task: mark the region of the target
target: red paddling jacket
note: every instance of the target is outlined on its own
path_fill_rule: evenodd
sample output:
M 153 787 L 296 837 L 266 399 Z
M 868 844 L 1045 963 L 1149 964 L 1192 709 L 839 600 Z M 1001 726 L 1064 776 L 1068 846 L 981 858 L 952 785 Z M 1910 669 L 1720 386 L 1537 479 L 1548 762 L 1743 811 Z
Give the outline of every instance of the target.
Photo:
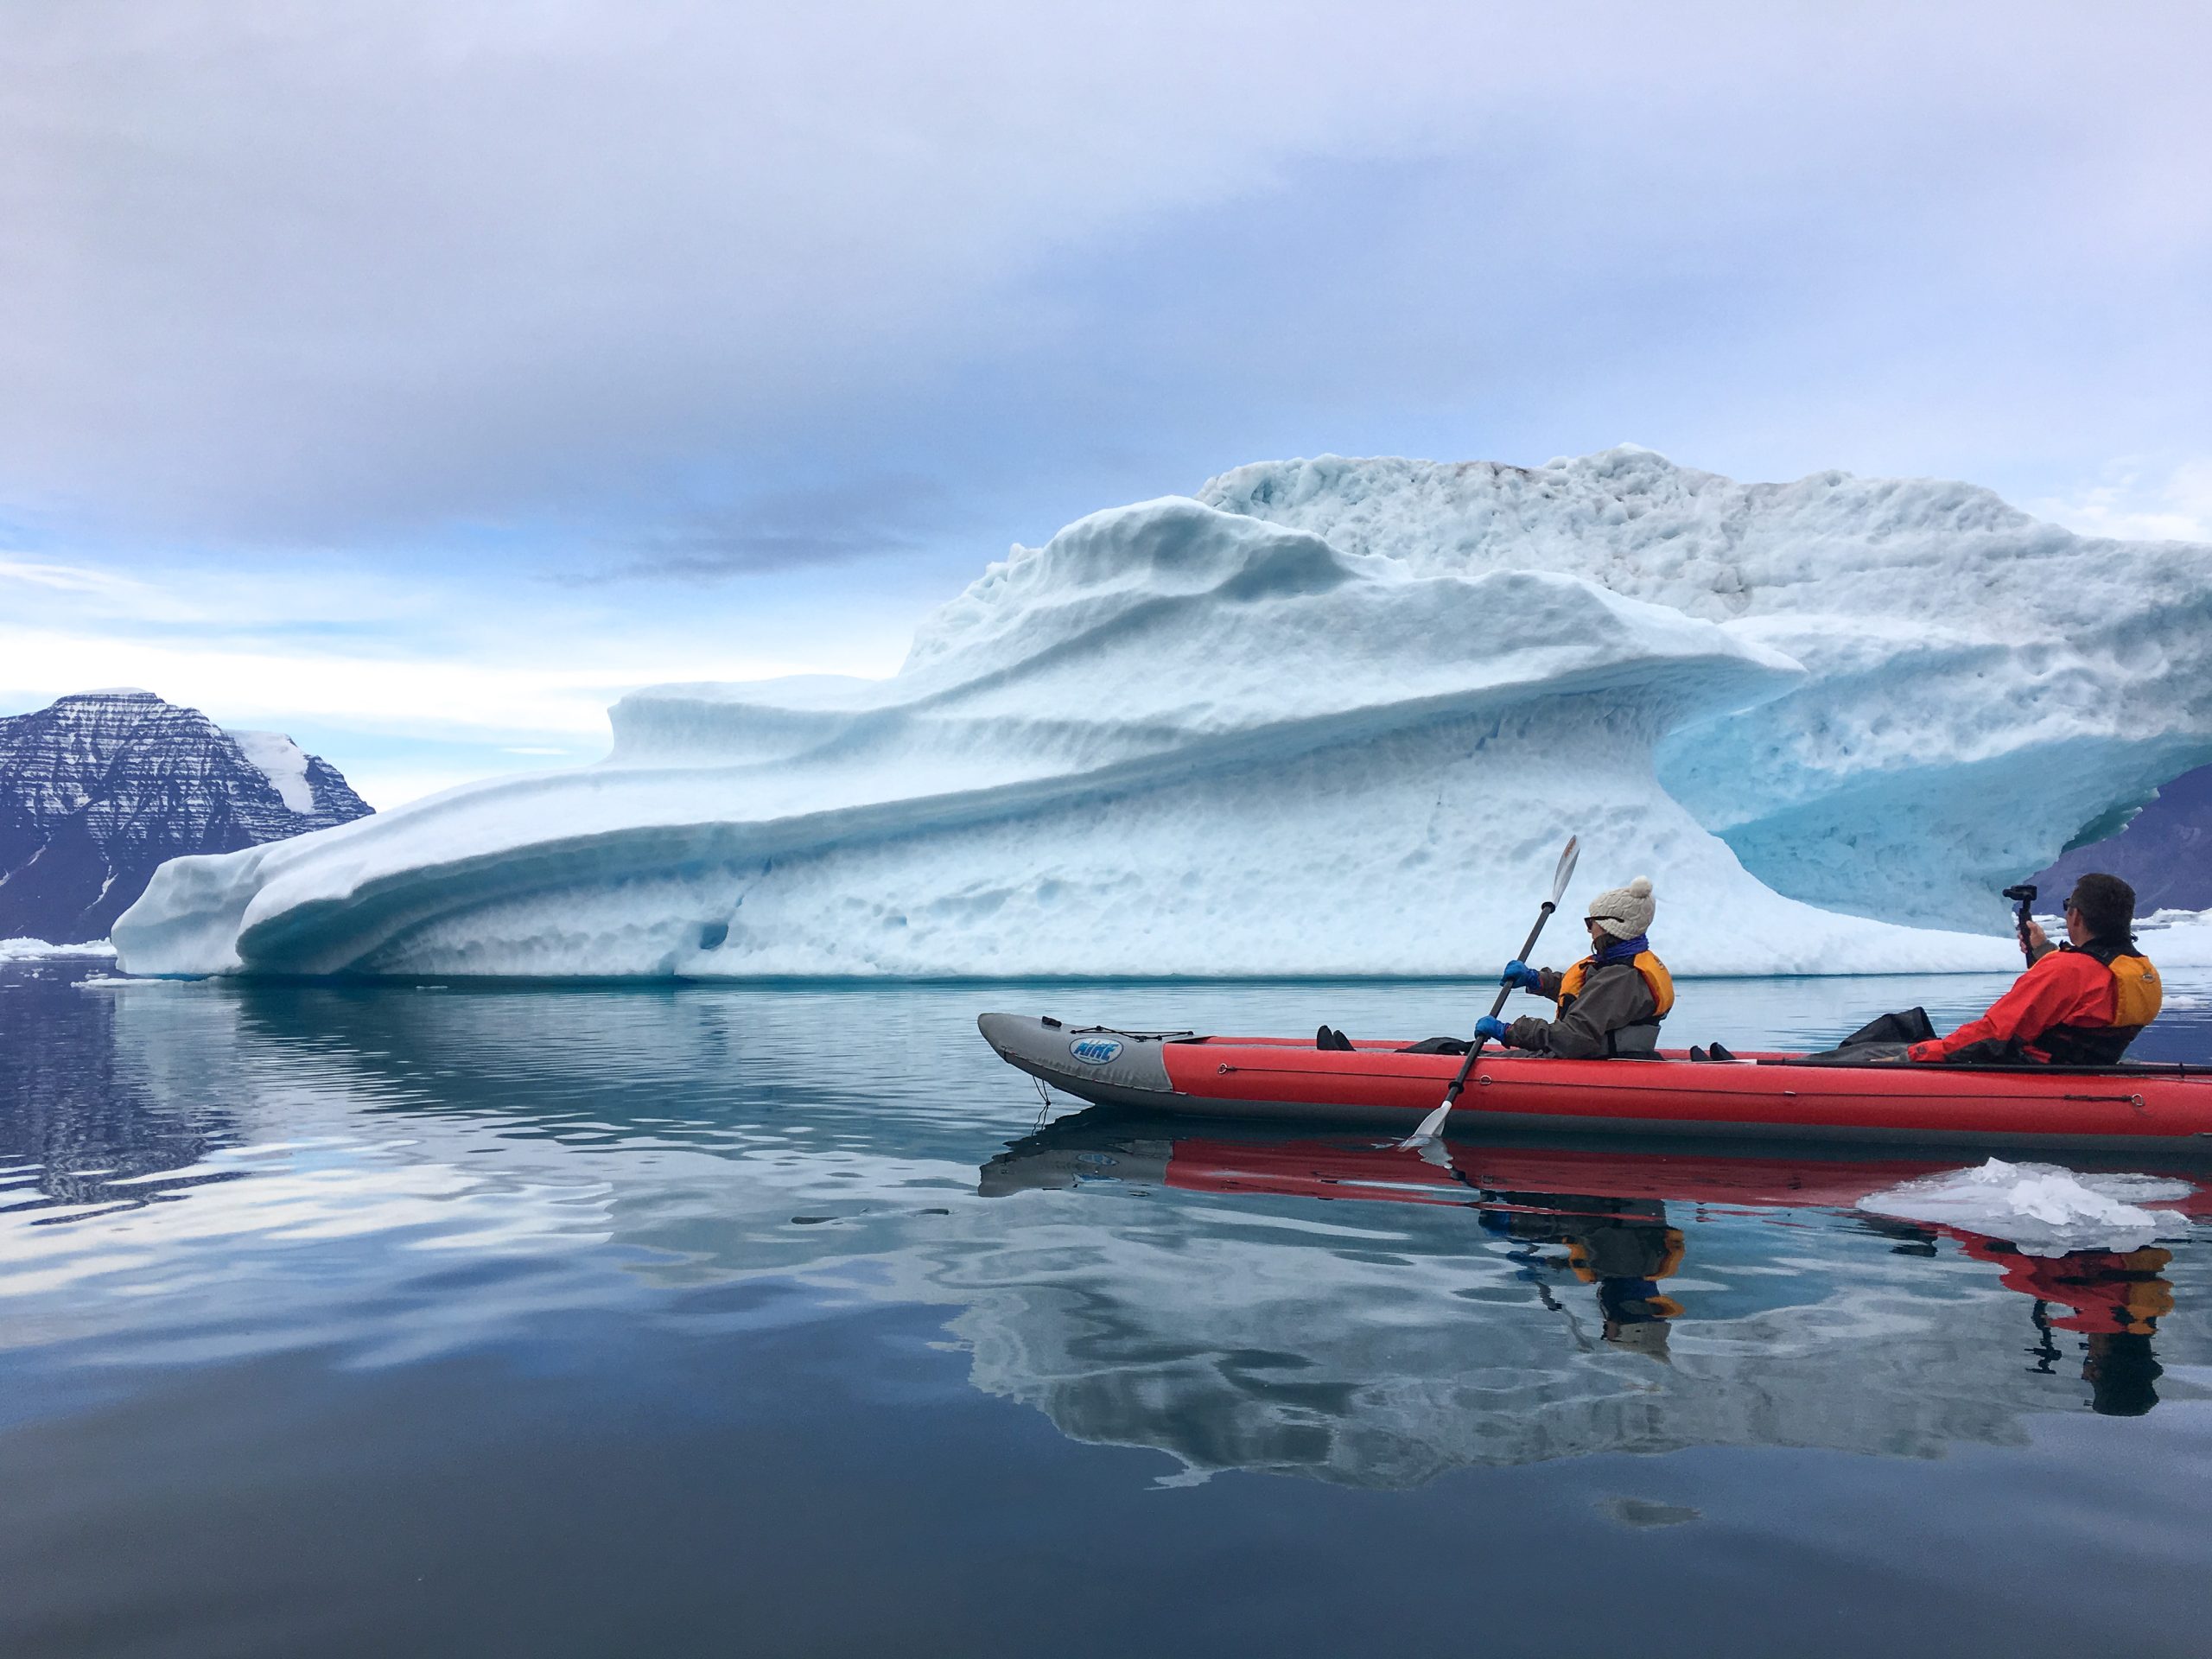
M 1914 1061 L 2026 1062 L 2068 1065 L 2108 1065 L 2119 1062 L 2129 1043 L 2158 1013 L 2163 999 L 2155 968 L 2134 950 L 2133 938 L 2123 944 L 2062 944 L 2038 958 L 1987 1012 L 1946 1037 L 1915 1044 L 1907 1052 Z

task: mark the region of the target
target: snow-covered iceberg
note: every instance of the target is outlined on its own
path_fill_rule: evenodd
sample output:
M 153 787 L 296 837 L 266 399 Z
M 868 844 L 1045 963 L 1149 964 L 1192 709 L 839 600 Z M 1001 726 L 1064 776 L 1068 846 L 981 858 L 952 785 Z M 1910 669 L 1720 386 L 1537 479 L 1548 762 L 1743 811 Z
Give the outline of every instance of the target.
M 1536 471 L 1429 468 L 1459 493 L 1421 486 L 1368 513 L 1426 463 L 1326 461 L 1243 469 L 1205 492 L 1098 513 L 1009 556 L 925 624 L 898 676 L 655 688 L 616 705 L 613 754 L 594 768 L 478 785 L 298 841 L 168 864 L 114 933 L 130 971 L 664 976 L 1444 975 L 1484 969 L 1516 944 L 1566 835 L 1580 833 L 1589 891 L 1648 873 L 1659 887 L 1663 950 L 1681 972 L 1844 972 L 2004 967 L 2010 942 L 1834 914 L 1754 877 L 1825 899 L 1862 835 L 1854 906 L 1915 921 L 1956 915 L 2001 843 L 2032 870 L 2082 821 L 2212 754 L 2203 621 L 2212 575 L 2207 550 L 2083 543 L 1955 485 L 1825 486 L 1916 528 L 1910 557 L 1869 563 L 1885 534 L 1832 501 L 1827 535 L 1781 569 L 1807 484 L 1764 495 L 1630 451 Z M 2125 556 L 2168 573 L 2133 602 L 2147 644 L 2106 675 L 2045 646 L 2041 681 L 1997 647 L 1931 645 L 1963 625 L 1911 617 L 1902 569 L 1937 560 L 1957 497 L 2040 549 L 2053 581 Z M 1469 540 L 1466 481 L 1480 472 L 1517 503 L 1519 531 Z M 1662 535 L 1628 503 L 1636 490 L 1735 504 Z M 1970 732 L 1968 684 L 1973 654 L 2012 667 Z M 2046 810 L 2021 780 L 2063 751 L 2075 766 L 2052 786 L 2078 804 Z M 1959 582 L 1999 563 L 1988 535 L 1960 524 Z M 1857 561 L 1857 587 L 1821 569 Z M 1902 781 L 1877 761 L 1913 756 Z

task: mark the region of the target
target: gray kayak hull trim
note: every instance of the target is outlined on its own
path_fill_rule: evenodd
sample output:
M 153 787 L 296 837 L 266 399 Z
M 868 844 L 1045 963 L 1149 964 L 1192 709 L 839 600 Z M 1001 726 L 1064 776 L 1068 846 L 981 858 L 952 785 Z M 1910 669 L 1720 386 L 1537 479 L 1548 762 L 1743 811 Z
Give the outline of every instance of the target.
M 1177 1098 L 1161 1055 L 1163 1041 L 1192 1033 L 1131 1033 L 1096 1027 L 1077 1027 L 1047 1018 L 986 1012 L 977 1018 L 979 1032 L 1002 1059 L 1052 1086 L 1096 1103 L 1141 1106 L 1160 1109 Z

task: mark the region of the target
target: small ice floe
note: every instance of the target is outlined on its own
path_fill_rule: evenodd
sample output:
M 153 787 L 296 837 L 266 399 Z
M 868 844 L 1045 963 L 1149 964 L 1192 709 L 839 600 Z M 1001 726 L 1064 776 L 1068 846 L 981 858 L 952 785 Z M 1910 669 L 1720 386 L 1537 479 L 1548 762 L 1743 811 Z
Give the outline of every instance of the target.
M 57 959 L 76 957 L 112 958 L 116 954 L 113 946 L 105 940 L 70 944 L 55 944 L 29 938 L 0 939 L 0 962 Z
M 2195 1189 L 2186 1181 L 2139 1173 L 2090 1173 L 2046 1164 L 2013 1163 L 1993 1157 L 1983 1166 L 1918 1178 L 1862 1198 L 1859 1208 L 1891 1217 L 1954 1228 L 2011 1242 L 2029 1255 L 2056 1255 L 2088 1249 L 2123 1252 L 2141 1248 L 2158 1237 L 2185 1235 L 2189 1220 L 2173 1212 L 2148 1210 L 2140 1205 L 2185 1198 Z

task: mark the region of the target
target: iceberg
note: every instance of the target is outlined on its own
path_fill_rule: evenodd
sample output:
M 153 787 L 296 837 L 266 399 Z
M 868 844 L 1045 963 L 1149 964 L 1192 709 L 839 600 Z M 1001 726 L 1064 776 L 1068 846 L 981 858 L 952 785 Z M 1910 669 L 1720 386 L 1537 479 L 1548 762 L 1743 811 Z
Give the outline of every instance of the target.
M 2081 824 L 2212 756 L 2212 693 L 2204 673 L 2212 550 L 2085 542 L 1960 486 L 1827 480 L 1749 487 L 1622 450 L 1534 470 L 1327 460 L 1243 468 L 1185 497 L 1096 512 L 1034 549 L 1018 547 L 923 625 L 898 675 L 654 687 L 614 706 L 613 753 L 595 766 L 474 785 L 296 840 L 166 864 L 113 935 L 129 972 L 711 977 L 1452 976 L 1487 970 L 1517 944 L 1567 835 L 1581 836 L 1586 893 L 1647 874 L 1659 890 L 1661 948 L 1681 973 L 1744 974 L 1999 969 L 2016 959 L 2009 938 L 1903 924 L 1994 920 L 1986 877 L 2039 868 Z M 1925 606 L 1940 581 L 2002 610 L 1998 572 L 2026 557 L 2079 613 L 2121 584 L 2108 566 L 2139 568 L 2133 645 L 1995 641 Z

